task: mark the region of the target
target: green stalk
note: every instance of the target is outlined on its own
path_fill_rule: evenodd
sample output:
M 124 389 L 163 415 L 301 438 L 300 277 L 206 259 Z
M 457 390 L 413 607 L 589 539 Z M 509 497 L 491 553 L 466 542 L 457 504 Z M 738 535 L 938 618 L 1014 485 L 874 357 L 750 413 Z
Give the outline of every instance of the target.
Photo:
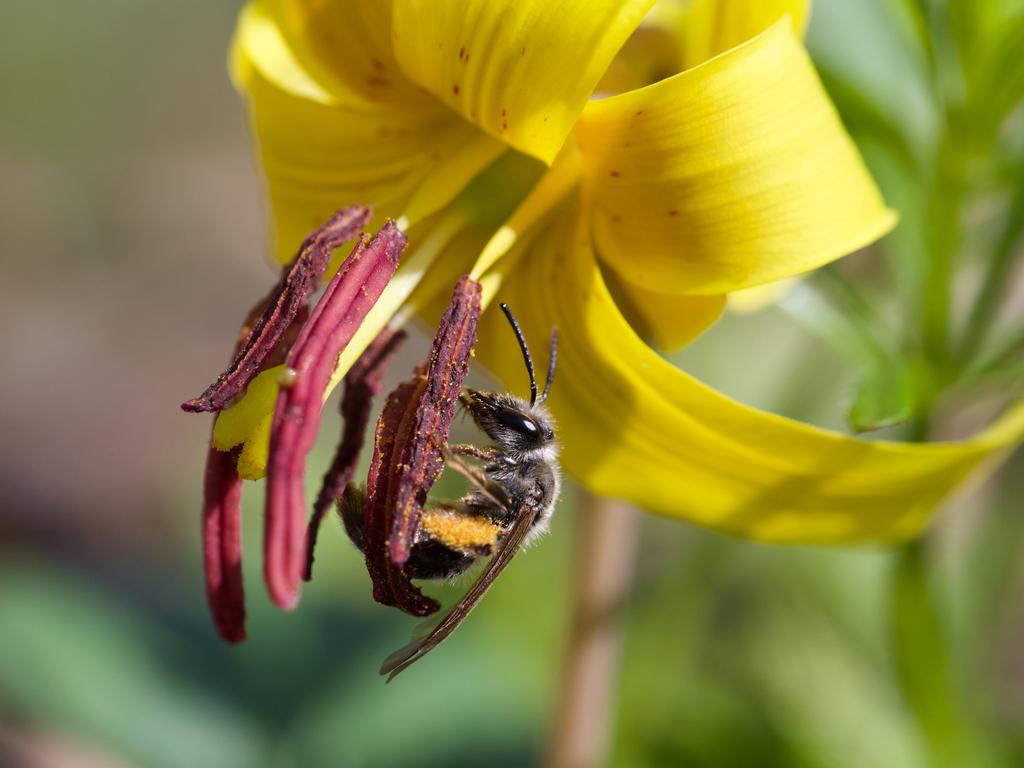
M 986 340 L 1005 295 L 1017 251 L 1024 228 L 1024 185 L 1017 184 L 1014 190 L 1005 226 L 991 257 L 983 284 L 974 304 L 964 332 L 959 344 L 957 358 L 961 368 L 970 365 Z
M 951 291 L 955 258 L 960 240 L 960 209 L 964 194 L 963 184 L 956 152 L 950 137 L 946 135 L 941 142 L 936 160 L 935 173 L 928 200 L 927 231 L 925 237 L 926 264 L 921 284 L 921 342 L 923 358 L 939 387 L 947 378 L 950 365 L 950 333 Z
M 978 766 L 978 749 L 969 727 L 962 690 L 957 680 L 949 629 L 929 565 L 928 551 L 924 539 L 907 544 L 898 557 L 893 574 L 890 604 L 894 651 L 899 682 L 905 701 L 920 725 L 930 756 L 929 764 L 941 768 L 959 768 L 963 766 Z
M 547 768 L 599 768 L 608 762 L 618 681 L 622 639 L 622 611 L 632 584 L 636 555 L 638 528 L 638 513 L 626 503 L 589 494 L 581 494 L 576 522 L 578 538 L 575 556 L 575 573 L 568 643 L 560 688 L 543 765 Z

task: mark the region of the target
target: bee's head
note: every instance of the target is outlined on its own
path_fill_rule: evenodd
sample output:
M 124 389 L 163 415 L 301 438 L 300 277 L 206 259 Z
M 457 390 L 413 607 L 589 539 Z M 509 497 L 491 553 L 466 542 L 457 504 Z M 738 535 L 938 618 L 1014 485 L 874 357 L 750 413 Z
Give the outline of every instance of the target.
M 504 303 L 499 306 L 506 316 L 517 338 L 529 376 L 531 395 L 529 402 L 508 394 L 494 394 L 468 389 L 460 398 L 478 426 L 490 437 L 507 450 L 524 451 L 541 448 L 554 441 L 553 421 L 543 403 L 547 399 L 554 376 L 557 350 L 557 331 L 552 331 L 548 372 L 544 389 L 539 398 L 532 358 L 520 327 L 508 306 Z
M 467 389 L 460 399 L 480 429 L 506 450 L 527 451 L 540 448 L 554 441 L 555 437 L 552 419 L 542 404 L 532 405 L 509 394 L 496 394 Z

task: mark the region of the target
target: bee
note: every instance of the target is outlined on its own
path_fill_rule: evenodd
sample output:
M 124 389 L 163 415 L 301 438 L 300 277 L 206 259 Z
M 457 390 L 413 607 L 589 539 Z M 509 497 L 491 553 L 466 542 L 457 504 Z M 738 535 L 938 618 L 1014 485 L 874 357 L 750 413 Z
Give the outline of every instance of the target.
M 554 378 L 557 354 L 557 331 L 552 330 L 548 370 L 543 391 L 539 395 L 533 361 L 522 330 L 506 303 L 500 305 L 518 341 L 530 381 L 530 402 L 508 393 L 490 393 L 467 388 L 460 398 L 463 408 L 494 444 L 482 447 L 469 444 L 445 445 L 442 452 L 447 466 L 465 476 L 472 488 L 458 501 L 438 501 L 424 511 L 405 571 L 415 579 L 449 579 L 466 572 L 482 557 L 490 556 L 490 561 L 463 597 L 435 625 L 431 631 L 388 657 L 380 671 L 392 678 L 448 637 L 473 609 L 518 550 L 547 531 L 560 492 L 561 480 L 554 423 L 545 403 Z M 365 492 L 350 483 L 338 505 L 344 528 L 355 545 L 363 551 Z M 477 460 L 479 465 L 468 463 L 465 459 Z

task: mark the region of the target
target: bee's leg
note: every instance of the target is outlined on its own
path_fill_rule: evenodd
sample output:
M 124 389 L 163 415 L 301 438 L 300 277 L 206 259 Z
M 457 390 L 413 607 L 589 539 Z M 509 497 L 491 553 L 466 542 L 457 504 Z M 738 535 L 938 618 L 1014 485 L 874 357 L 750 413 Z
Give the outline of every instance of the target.
M 349 483 L 341 497 L 337 502 L 337 507 L 346 532 L 351 540 L 360 551 L 364 551 L 363 535 L 365 523 L 365 508 L 367 501 L 367 495 L 365 489 L 358 486 L 353 483 Z
M 447 445 L 443 452 L 444 459 L 449 467 L 463 475 L 480 493 L 501 509 L 507 509 L 509 505 L 508 494 L 503 486 L 490 478 L 481 470 L 462 461 Z
M 490 462 L 497 459 L 499 454 L 498 450 L 493 447 L 480 447 L 469 444 L 447 444 L 448 451 L 457 456 L 464 456 L 478 459 L 485 462 Z

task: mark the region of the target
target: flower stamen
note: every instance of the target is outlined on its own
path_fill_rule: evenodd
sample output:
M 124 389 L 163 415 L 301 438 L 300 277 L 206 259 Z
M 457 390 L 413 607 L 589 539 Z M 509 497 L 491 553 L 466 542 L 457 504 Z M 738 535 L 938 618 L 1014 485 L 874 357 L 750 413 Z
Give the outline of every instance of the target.
M 367 567 L 373 582 L 375 599 L 386 605 L 393 605 L 412 615 L 423 616 L 438 611 L 439 603 L 422 595 L 403 568 L 409 558 L 428 494 L 444 467 L 442 448 L 446 443 L 468 368 L 481 308 L 481 285 L 465 275 L 457 284 L 451 301 L 440 322 L 428 363 L 419 365 L 413 379 L 401 385 L 389 397 L 376 426 L 374 454 L 368 479 L 364 534 Z
M 348 483 L 353 479 L 364 442 L 373 399 L 382 389 L 384 372 L 405 336 L 405 332 L 387 325 L 362 354 L 347 373 L 344 380 L 344 392 L 340 406 L 343 422 L 342 436 L 331 465 L 324 477 L 306 532 L 306 562 L 303 577 L 305 581 L 311 580 L 315 549 L 321 524 L 329 509 L 343 494 Z
M 425 389 L 426 379 L 421 365 L 412 380 L 402 383 L 389 395 L 376 425 L 374 451 L 367 480 L 367 499 L 364 510 L 365 519 L 363 537 L 366 566 L 372 582 L 374 599 L 381 604 L 395 606 L 412 615 L 425 616 L 437 611 L 441 607 L 436 601 L 423 595 L 401 568 L 393 563 L 388 555 L 388 536 L 393 524 L 394 499 L 401 470 L 401 450 L 415 439 L 414 423 L 420 396 Z
M 250 381 L 265 367 L 268 359 L 320 283 L 320 279 L 327 267 L 332 251 L 355 238 L 372 216 L 372 210 L 365 206 L 351 206 L 339 210 L 319 229 L 308 236 L 290 265 L 284 270 L 278 283 L 268 296 L 254 308 L 246 325 L 251 328 L 227 369 L 199 396 L 182 404 L 182 409 L 189 412 L 212 412 L 224 409 L 243 393 Z
M 237 473 L 235 452 L 220 452 L 210 445 L 205 469 L 202 517 L 202 532 L 207 596 L 214 623 L 220 636 L 228 643 L 239 643 L 245 639 L 245 610 L 241 563 L 241 513 L 240 504 L 243 481 Z
M 316 439 L 323 402 L 323 396 L 340 355 L 394 274 L 408 239 L 389 219 L 372 240 L 362 239 L 329 283 L 291 350 L 285 365 L 295 372 L 290 385 L 279 392 L 271 425 L 270 454 L 267 470 L 267 498 L 264 548 L 264 575 L 271 598 L 280 607 L 291 610 L 297 602 L 305 555 L 305 503 L 304 480 L 306 457 Z

